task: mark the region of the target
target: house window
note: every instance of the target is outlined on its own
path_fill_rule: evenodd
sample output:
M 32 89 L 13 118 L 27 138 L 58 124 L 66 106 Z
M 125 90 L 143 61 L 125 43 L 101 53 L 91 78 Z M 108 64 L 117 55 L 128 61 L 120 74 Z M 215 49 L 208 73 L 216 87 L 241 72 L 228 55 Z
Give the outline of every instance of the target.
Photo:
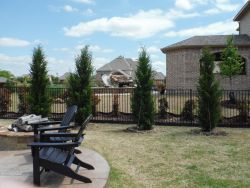
M 220 73 L 220 64 L 222 61 L 222 57 L 221 59 L 222 52 L 216 52 L 215 54 L 214 52 L 215 62 L 214 60 L 215 67 L 213 71 L 213 73 L 218 74 Z M 240 74 L 241 75 L 246 75 L 246 60 L 245 58 L 241 56 L 242 60 L 243 59 L 242 63 L 243 62 L 242 66 L 242 70 Z

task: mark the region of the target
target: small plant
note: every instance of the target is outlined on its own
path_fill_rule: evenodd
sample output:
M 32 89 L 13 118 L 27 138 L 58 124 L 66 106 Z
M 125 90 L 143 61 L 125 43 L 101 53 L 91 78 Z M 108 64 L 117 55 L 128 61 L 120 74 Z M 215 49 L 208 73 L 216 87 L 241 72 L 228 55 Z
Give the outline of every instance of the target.
M 183 120 L 194 120 L 194 114 L 193 112 L 196 106 L 195 101 L 193 100 L 187 100 L 185 103 L 184 107 L 181 113 L 181 118 L 182 116 Z
M 232 90 L 232 80 L 234 76 L 238 75 L 242 72 L 243 66 L 242 68 L 243 62 L 243 60 L 239 54 L 238 50 L 234 45 L 233 40 L 233 36 L 229 36 L 227 40 L 227 45 L 222 54 L 222 62 L 220 65 L 220 73 L 221 75 L 229 78 L 230 90 L 229 96 L 230 102 L 230 103 L 235 104 L 236 104 L 236 100 L 234 94 L 234 93 Z
M 115 94 L 113 98 L 112 105 L 113 103 L 112 108 L 112 113 L 114 116 L 118 116 L 119 110 L 119 95 L 117 94 Z
M 96 110 L 98 103 L 99 105 L 100 99 L 98 96 L 99 95 L 93 94 L 92 95 L 92 115 L 95 116 L 96 114 Z
M 248 118 L 249 110 L 250 112 L 250 107 L 249 103 L 246 102 L 248 101 L 240 101 L 239 104 L 239 108 L 238 106 L 239 110 L 239 115 L 240 121 L 245 122 L 247 122 Z
M 157 88 L 161 95 L 163 95 L 164 94 L 166 89 L 166 85 L 163 83 L 158 83 L 157 86 Z
M 167 114 L 167 110 L 169 107 L 167 99 L 165 97 L 160 99 L 159 100 L 159 113 L 161 118 L 165 118 L 166 114 Z
M 11 104 L 11 91 L 5 88 L 0 88 L 0 114 L 2 114 L 7 113 L 9 108 L 10 108 Z
M 29 109 L 28 95 L 29 97 L 28 88 L 26 87 L 21 87 L 17 89 L 18 93 L 19 102 L 18 107 L 18 112 L 22 114 L 27 114 Z

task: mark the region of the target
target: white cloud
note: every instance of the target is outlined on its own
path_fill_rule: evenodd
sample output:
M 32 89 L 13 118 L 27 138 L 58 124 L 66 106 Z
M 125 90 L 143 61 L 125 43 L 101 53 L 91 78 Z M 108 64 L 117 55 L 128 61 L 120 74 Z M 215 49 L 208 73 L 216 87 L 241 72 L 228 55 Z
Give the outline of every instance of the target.
M 171 31 L 166 33 L 165 36 L 168 37 L 187 37 L 197 35 L 208 35 L 225 34 L 229 34 L 236 33 L 236 29 L 237 29 L 238 25 L 237 23 L 230 20 L 226 20 L 228 21 L 221 22 L 217 22 L 204 26 L 202 26 L 194 28 L 185 29 L 178 31 Z
M 159 61 L 152 61 L 152 64 L 153 70 L 160 72 L 162 72 L 165 76 L 166 74 L 166 62 L 158 60 Z
M 178 8 L 186 10 L 189 10 L 193 8 L 192 3 L 191 4 L 190 0 L 176 0 L 175 2 L 175 6 Z
M 95 70 L 106 64 L 110 62 L 111 61 L 107 58 L 101 57 L 97 57 L 95 58 L 94 56 L 93 61 L 93 65 Z
M 150 53 L 155 53 L 162 52 L 159 50 L 161 49 L 155 46 L 151 46 L 147 48 L 147 51 Z
M 94 11 L 91 9 L 89 8 L 83 11 L 84 16 L 85 15 L 90 16 L 94 15 Z
M 69 48 L 55 48 L 52 50 L 59 52 L 68 52 L 69 50 Z
M 151 47 L 146 47 L 146 51 L 150 54 L 154 54 L 162 51 L 159 50 L 161 49 L 155 46 L 149 46 Z M 140 49 L 139 47 L 137 51 L 140 52 L 141 52 L 142 48 L 140 46 Z
M 29 63 L 31 62 L 31 58 L 28 56 L 11 56 L 4 54 L 0 53 L 0 62 L 5 63 Z
M 0 38 L 0 46 L 7 47 L 22 47 L 30 45 L 30 42 L 28 41 L 15 38 L 14 38 L 2 37 L 4 38 Z
M 213 3 L 215 7 L 207 10 L 203 12 L 206 14 L 211 15 L 227 12 L 233 12 L 237 10 L 241 5 L 239 4 L 234 4 L 232 3 L 228 0 L 216 0 L 211 3 Z
M 73 8 L 73 7 L 69 5 L 65 5 L 65 6 L 61 8 L 66 12 L 77 12 L 78 10 L 79 9 Z
M 113 49 L 105 48 L 103 48 L 97 45 L 90 45 L 89 48 L 90 51 L 93 52 L 108 53 L 110 53 L 114 51 Z M 77 45 L 76 48 L 76 50 L 79 50 L 85 47 L 85 45 Z
M 93 0 L 72 0 L 72 1 L 80 3 L 89 4 L 91 4 L 95 1 Z
M 204 5 L 208 3 L 210 1 L 208 0 L 175 0 L 175 5 L 178 9 L 189 10 L 193 9 L 195 6 L 200 5 Z
M 101 18 L 97 19 L 87 22 L 82 22 L 77 25 L 73 26 L 69 28 L 65 27 L 64 30 L 67 36 L 77 37 L 89 35 L 95 32 L 103 32 L 110 33 L 110 35 L 115 36 L 125 37 L 132 38 L 146 38 L 156 34 L 157 33 L 166 29 L 168 29 L 174 26 L 174 23 L 167 16 L 163 11 L 158 9 L 146 11 L 141 10 L 137 13 L 133 15 L 126 17 L 121 17 Z M 152 25 L 153 22 L 153 27 Z

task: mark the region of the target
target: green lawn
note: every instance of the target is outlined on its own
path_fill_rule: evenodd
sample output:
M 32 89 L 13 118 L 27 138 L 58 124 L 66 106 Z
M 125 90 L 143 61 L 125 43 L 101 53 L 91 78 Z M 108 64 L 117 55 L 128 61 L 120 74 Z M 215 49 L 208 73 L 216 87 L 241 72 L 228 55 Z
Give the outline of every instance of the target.
M 85 140 L 83 146 L 97 151 L 105 157 L 111 166 L 110 181 L 110 188 L 141 188 L 146 187 L 161 188 L 171 187 L 176 188 L 183 187 L 198 188 L 202 187 L 207 188 L 245 188 L 250 187 L 250 129 L 240 129 L 220 128 L 217 130 L 226 132 L 227 136 L 205 136 L 192 134 L 192 130 L 196 130 L 199 128 L 179 127 L 164 127 L 156 126 L 153 131 L 145 133 L 129 133 L 123 131 L 128 127 L 133 125 L 105 124 L 91 124 L 87 127 Z M 8 125 L 12 120 L 0 120 L 0 125 Z
M 205 187 L 209 188 L 236 187 L 250 187 L 250 129 L 236 129 L 223 128 L 218 129 L 228 132 L 228 136 L 204 136 L 191 134 L 191 131 L 198 128 L 178 127 L 156 127 L 151 133 L 128 133 L 123 131 L 128 125 L 91 124 L 88 128 L 84 146 L 95 150 L 102 154 L 108 161 L 111 167 L 110 184 L 110 188 L 125 187 L 183 187 Z

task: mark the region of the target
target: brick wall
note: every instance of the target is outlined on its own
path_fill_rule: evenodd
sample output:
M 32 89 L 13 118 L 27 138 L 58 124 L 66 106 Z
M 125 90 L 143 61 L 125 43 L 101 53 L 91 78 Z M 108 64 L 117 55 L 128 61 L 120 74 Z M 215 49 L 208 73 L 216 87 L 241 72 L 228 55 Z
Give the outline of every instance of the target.
M 166 84 L 168 89 L 195 89 L 198 83 L 199 73 L 199 62 L 201 55 L 201 48 L 190 48 L 188 49 L 181 49 L 170 51 L 168 51 L 166 57 L 167 69 Z M 233 78 L 233 89 L 242 90 L 250 90 L 250 47 L 240 47 L 239 50 L 240 55 L 246 59 L 246 75 L 238 75 Z M 230 89 L 229 81 L 228 78 L 222 78 L 219 74 L 215 75 L 220 82 L 222 89 Z M 221 52 L 223 48 L 213 48 L 211 52 Z

